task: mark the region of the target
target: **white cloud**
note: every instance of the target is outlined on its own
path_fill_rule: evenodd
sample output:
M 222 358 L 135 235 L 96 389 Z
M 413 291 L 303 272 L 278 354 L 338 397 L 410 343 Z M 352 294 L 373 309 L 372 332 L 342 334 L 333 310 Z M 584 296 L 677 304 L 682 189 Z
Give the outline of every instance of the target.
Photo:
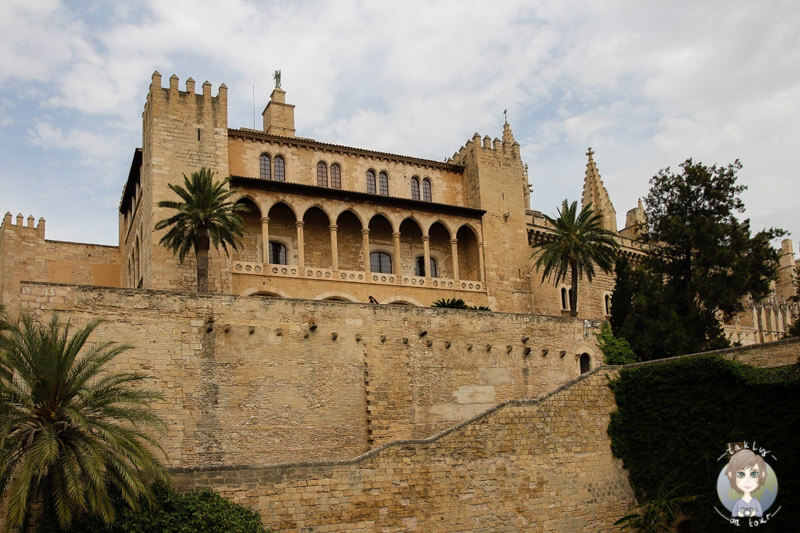
M 76 154 L 83 168 L 96 162 L 104 169 L 126 168 L 132 150 L 140 141 L 141 111 L 152 71 L 158 69 L 166 81 L 173 72 L 186 79 L 229 85 L 229 126 L 252 126 L 254 105 L 257 125 L 273 85 L 272 72 L 281 68 L 289 102 L 295 104 L 298 134 L 326 141 L 439 159 L 457 150 L 474 132 L 499 137 L 504 107 L 532 172 L 535 207 L 547 212 L 565 197 L 578 198 L 582 182 L 586 147 L 590 145 L 621 218 L 647 190 L 647 180 L 659 169 L 687 158 L 724 164 L 740 156 L 745 166 L 740 176 L 750 187 L 747 199 L 754 222 L 779 216 L 797 224 L 774 205 L 778 199 L 799 196 L 800 186 L 793 177 L 793 153 L 800 139 L 794 124 L 800 100 L 800 9 L 794 1 L 763 3 L 728 1 L 651 3 L 502 0 L 488 5 L 455 1 L 421 2 L 310 1 L 269 3 L 239 0 L 224 3 L 184 0 L 114 5 L 8 0 L 0 5 L 0 85 L 5 91 L 0 106 L 0 132 L 7 145 L 20 146 L 9 131 L 22 124 L 25 140 L 52 155 L 62 151 Z M 105 178 L 122 184 L 123 175 Z

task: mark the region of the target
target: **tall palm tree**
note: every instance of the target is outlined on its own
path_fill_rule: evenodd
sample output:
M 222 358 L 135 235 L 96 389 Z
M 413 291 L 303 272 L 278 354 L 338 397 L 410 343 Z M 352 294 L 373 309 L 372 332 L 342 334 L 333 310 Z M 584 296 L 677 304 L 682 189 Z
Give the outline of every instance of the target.
M 181 264 L 189 251 L 194 249 L 197 266 L 197 287 L 199 293 L 208 293 L 208 253 L 211 243 L 216 248 L 221 245 L 227 256 L 227 244 L 236 249 L 243 231 L 243 224 L 240 214 L 248 211 L 246 206 L 228 200 L 234 193 L 226 188 L 229 178 L 214 183 L 214 172 L 205 167 L 187 177 L 184 173 L 184 186 L 169 184 L 169 188 L 180 197 L 181 201 L 162 200 L 157 206 L 178 210 L 175 214 L 156 223 L 155 230 L 169 228 L 159 242 L 178 254 Z
M 24 531 L 34 524 L 43 530 L 42 521 L 65 529 L 77 515 L 87 513 L 99 516 L 108 524 L 115 518 L 110 487 L 131 507 L 136 508 L 141 498 L 149 499 L 151 482 L 168 480 L 166 470 L 155 454 L 163 451 L 147 430 L 163 428 L 163 424 L 148 404 L 161 396 L 138 386 L 147 377 L 139 373 L 114 373 L 104 368 L 130 346 L 106 342 L 83 346 L 99 322 L 93 322 L 69 336 L 70 325 L 59 327 L 57 314 L 53 315 L 48 323 L 40 324 L 27 315 L 13 323 L 3 317 L 0 338 L 0 495 L 5 505 L 5 527 L 21 527 Z
M 578 281 L 585 274 L 590 283 L 595 273 L 595 264 L 606 273 L 612 272 L 618 246 L 614 233 L 601 227 L 602 215 L 594 210 L 590 202 L 577 213 L 577 202 L 568 203 L 565 199 L 556 219 L 545 215 L 545 219 L 555 228 L 552 236 L 536 244 L 533 256 L 537 258 L 535 264 L 537 270 L 543 269 L 542 281 L 555 272 L 555 286 L 565 280 L 569 272 L 571 279 L 571 286 L 569 297 L 571 316 L 577 316 L 577 299 Z

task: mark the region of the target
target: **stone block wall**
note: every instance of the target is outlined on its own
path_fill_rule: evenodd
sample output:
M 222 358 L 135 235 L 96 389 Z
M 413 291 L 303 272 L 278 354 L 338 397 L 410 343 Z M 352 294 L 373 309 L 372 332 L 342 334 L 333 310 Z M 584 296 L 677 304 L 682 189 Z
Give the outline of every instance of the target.
M 120 265 L 118 248 L 109 246 L 45 240 L 45 220 L 40 218 L 36 227 L 32 216 L 27 218 L 27 225 L 23 225 L 23 218 L 19 214 L 14 225 L 11 214 L 7 212 L 0 227 L 0 305 L 4 306 L 6 312 L 16 314 L 18 310 L 21 281 L 33 279 L 41 281 L 109 286 L 119 286 L 121 278 Z
M 77 326 L 97 317 L 105 320 L 91 339 L 132 343 L 135 347 L 115 362 L 121 370 L 146 371 L 167 401 L 156 406 L 169 425 L 163 440 L 173 466 L 257 464 L 351 458 L 375 445 L 399 438 L 428 437 L 510 398 L 535 398 L 580 375 L 579 355 L 586 353 L 595 361 L 596 349 L 591 331 L 584 333 L 584 321 L 526 315 L 321 301 L 268 299 L 158 291 L 104 288 L 23 282 L 20 298 L 22 308 L 45 317 L 54 309 Z
M 607 429 L 611 414 L 616 407 L 608 382 L 616 376 L 617 369 L 601 366 L 537 400 L 508 400 L 432 437 L 388 443 L 349 461 L 278 465 L 262 468 L 186 468 L 174 470 L 174 481 L 183 490 L 211 488 L 237 502 L 257 510 L 265 524 L 277 531 L 552 531 L 583 532 L 618 531 L 612 523 L 629 512 L 635 500 L 620 460 L 612 457 Z M 800 338 L 753 346 L 712 352 L 754 366 L 768 367 L 797 363 L 800 352 Z M 638 364 L 661 364 L 661 360 Z
M 426 440 L 392 442 L 350 461 L 286 465 L 263 468 L 218 469 L 182 469 L 173 473 L 176 484 L 184 490 L 212 488 L 235 501 L 257 510 L 267 526 L 277 531 L 584 531 L 589 532 L 616 531 L 613 522 L 628 512 L 634 497 L 620 460 L 612 457 L 607 428 L 614 401 L 608 386 L 608 369 L 584 375 L 581 379 L 538 400 L 514 400 L 503 403 L 468 421 Z

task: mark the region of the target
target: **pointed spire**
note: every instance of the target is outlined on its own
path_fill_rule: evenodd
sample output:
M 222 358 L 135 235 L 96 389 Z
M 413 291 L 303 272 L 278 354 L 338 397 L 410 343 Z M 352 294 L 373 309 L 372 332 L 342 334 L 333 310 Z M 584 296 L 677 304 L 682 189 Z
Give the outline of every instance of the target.
M 503 127 L 503 143 L 510 146 L 516 143 L 510 125 L 506 120 Z
M 603 183 L 596 165 L 593 159 L 594 152 L 590 146 L 586 153 L 588 158 L 582 196 L 582 208 L 591 203 L 594 210 L 603 216 L 603 220 L 602 227 L 613 232 L 617 232 L 616 212 L 606 189 Z

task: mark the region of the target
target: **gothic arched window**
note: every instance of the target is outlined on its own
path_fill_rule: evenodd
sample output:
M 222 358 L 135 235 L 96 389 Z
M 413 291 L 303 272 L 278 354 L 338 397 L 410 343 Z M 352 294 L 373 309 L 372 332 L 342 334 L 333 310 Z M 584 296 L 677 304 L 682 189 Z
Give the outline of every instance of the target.
M 432 201 L 432 196 L 431 183 L 429 179 L 425 178 L 422 183 L 422 199 L 429 202 Z
M 286 181 L 285 170 L 285 162 L 283 156 L 276 156 L 274 159 L 274 181 Z
M 411 178 L 410 186 L 411 188 L 411 198 L 414 200 L 420 200 L 420 191 L 419 180 L 416 176 Z
M 321 187 L 328 187 L 328 171 L 327 166 L 324 162 L 320 161 L 317 165 L 317 185 Z
M 265 154 L 261 154 L 260 159 L 260 178 L 262 179 L 271 180 L 271 163 L 269 155 Z
M 386 172 L 380 172 L 378 179 L 379 194 L 384 196 L 388 196 L 389 194 L 388 176 Z
M 374 171 L 368 170 L 366 174 L 366 185 L 367 193 L 374 194 L 376 193 L 376 180 Z
M 332 163 L 330 169 L 330 187 L 340 189 L 341 187 L 341 169 L 338 163 Z

